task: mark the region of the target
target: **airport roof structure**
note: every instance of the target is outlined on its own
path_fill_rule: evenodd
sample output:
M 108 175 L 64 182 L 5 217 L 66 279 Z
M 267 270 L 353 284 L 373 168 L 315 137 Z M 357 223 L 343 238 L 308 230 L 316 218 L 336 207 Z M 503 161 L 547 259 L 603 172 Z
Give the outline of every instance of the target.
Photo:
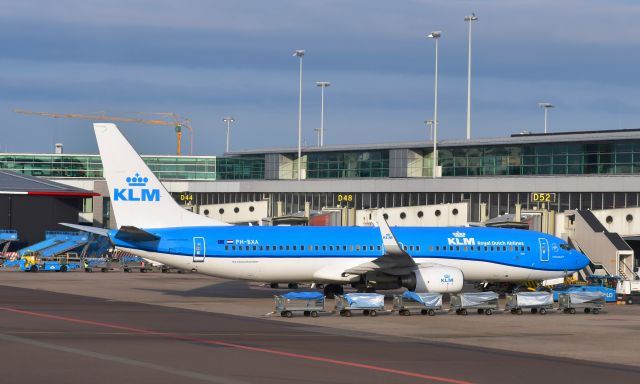
M 437 140 L 438 147 L 467 147 L 539 144 L 573 143 L 605 141 L 640 140 L 640 128 L 629 129 L 586 131 L 542 133 L 532 133 L 527 131 L 520 133 L 512 134 L 507 137 L 490 138 Z M 400 149 L 433 148 L 433 141 L 412 141 L 409 142 L 333 145 L 318 147 L 308 146 L 303 148 L 303 152 L 322 152 Z M 242 150 L 230 151 L 226 155 L 253 155 L 273 153 L 284 153 L 297 152 L 297 147 L 281 147 L 277 148 Z
M 55 182 L 40 178 L 4 170 L 0 170 L 0 194 L 17 194 L 36 195 L 57 196 L 86 197 L 99 196 L 96 193 L 82 189 Z

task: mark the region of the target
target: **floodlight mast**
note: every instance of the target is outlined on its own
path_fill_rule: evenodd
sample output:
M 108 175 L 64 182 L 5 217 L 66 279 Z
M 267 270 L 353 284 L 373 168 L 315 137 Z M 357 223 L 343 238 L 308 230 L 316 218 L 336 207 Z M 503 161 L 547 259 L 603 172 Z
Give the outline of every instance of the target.
M 435 69 L 434 92 L 434 99 L 433 138 L 433 162 L 432 177 L 435 178 L 437 177 L 437 168 L 438 164 L 437 147 L 437 137 L 438 115 L 438 41 L 441 36 L 442 32 L 440 31 L 432 31 L 427 37 L 435 40 Z
M 322 81 L 318 81 L 320 82 L 316 82 L 316 85 L 321 88 L 321 122 L 319 136 L 319 146 L 322 147 L 324 146 L 324 94 L 325 88 L 330 86 L 331 84 L 330 82 Z
M 301 161 L 302 129 L 302 84 L 303 62 L 303 58 L 305 54 L 305 50 L 298 49 L 294 51 L 293 56 L 299 58 L 299 97 L 298 120 L 298 154 L 297 175 L 297 179 L 301 180 Z
M 223 118 L 223 122 L 226 123 L 227 127 L 226 144 L 226 153 L 230 152 L 229 151 L 230 135 L 230 124 L 236 121 L 235 120 L 233 117 L 232 117 L 231 116 Z
M 544 134 L 548 133 L 548 109 L 556 107 L 552 104 L 547 102 L 541 102 L 537 104 L 539 105 L 539 107 L 544 109 Z
M 468 22 L 469 26 L 468 31 L 468 72 L 467 107 L 467 128 L 466 137 L 469 141 L 471 137 L 471 59 L 472 26 L 472 22 L 478 20 L 478 17 L 473 12 L 472 14 L 464 17 L 464 21 Z

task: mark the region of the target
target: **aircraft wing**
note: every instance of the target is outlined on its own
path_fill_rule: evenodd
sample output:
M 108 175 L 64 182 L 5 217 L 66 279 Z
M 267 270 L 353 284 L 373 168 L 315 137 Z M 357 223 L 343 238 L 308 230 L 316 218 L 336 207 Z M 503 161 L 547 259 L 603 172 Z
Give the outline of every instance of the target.
M 382 271 L 394 274 L 398 273 L 402 274 L 409 270 L 413 269 L 417 265 L 412 257 L 403 249 L 403 245 L 396 239 L 387 222 L 379 213 L 377 222 L 379 227 L 383 243 L 385 254 L 377 259 L 351 268 L 345 271 L 346 274 L 357 274 L 359 275 L 374 271 Z

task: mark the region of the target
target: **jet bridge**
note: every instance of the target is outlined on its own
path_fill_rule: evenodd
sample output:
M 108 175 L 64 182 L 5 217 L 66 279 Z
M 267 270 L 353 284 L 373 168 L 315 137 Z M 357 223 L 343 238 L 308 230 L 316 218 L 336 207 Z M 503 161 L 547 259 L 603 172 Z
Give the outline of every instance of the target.
M 622 238 L 619 234 L 608 231 L 590 210 L 564 211 L 564 223 L 562 237 L 566 238 L 572 245 L 590 258 L 591 264 L 582 274 L 583 279 L 589 274 L 598 274 L 622 277 L 625 280 L 636 280 L 637 276 L 633 270 L 634 262 L 634 251 Z

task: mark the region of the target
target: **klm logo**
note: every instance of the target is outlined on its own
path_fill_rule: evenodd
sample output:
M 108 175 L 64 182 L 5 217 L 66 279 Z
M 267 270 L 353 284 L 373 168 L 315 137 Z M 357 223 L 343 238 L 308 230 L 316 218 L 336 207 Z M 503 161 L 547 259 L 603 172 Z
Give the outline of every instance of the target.
M 145 188 L 149 179 L 146 177 L 141 177 L 137 172 L 134 177 L 127 177 L 126 180 L 129 188 L 114 188 L 113 193 L 113 197 L 114 201 L 160 201 L 160 189 L 151 189 Z
M 448 245 L 457 245 L 455 246 L 464 245 L 475 245 L 475 239 L 473 238 L 466 238 L 466 234 L 463 232 L 457 231 L 453 233 L 452 232 L 453 238 L 448 238 Z
M 441 279 L 441 283 L 446 284 L 453 284 L 454 282 L 454 278 L 449 275 L 450 274 L 445 274 Z

